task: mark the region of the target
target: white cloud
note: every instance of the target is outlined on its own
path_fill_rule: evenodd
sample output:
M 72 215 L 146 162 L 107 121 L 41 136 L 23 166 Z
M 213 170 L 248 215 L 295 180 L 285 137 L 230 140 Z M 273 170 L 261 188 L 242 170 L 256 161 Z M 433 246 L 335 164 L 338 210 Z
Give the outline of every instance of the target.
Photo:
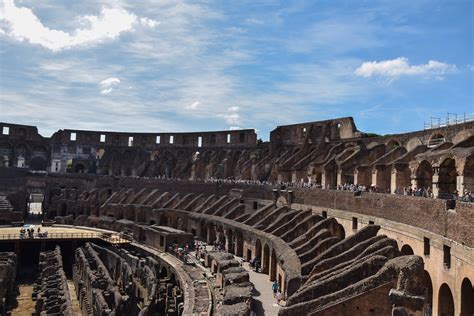
M 140 20 L 141 24 L 149 27 L 152 28 L 156 27 L 160 22 L 159 22 L 155 20 L 144 17 L 143 16 Z
M 240 124 L 241 122 L 241 118 L 239 114 L 237 113 L 229 113 L 225 114 L 220 114 L 217 116 L 224 118 L 228 124 Z
M 231 112 L 236 112 L 240 109 L 239 108 L 238 106 L 235 106 L 228 108 L 228 111 Z
M 85 15 L 78 20 L 87 27 L 83 28 L 77 28 L 71 33 L 65 32 L 61 30 L 51 29 L 44 25 L 31 9 L 24 7 L 17 7 L 13 0 L 5 0 L 0 10 L 0 29 L 1 33 L 19 41 L 27 41 L 33 44 L 38 44 L 53 51 L 58 51 L 84 45 L 100 43 L 106 40 L 112 40 L 120 36 L 123 32 L 132 31 L 135 24 L 140 23 L 149 27 L 155 27 L 159 22 L 143 17 L 138 20 L 137 16 L 119 7 L 110 8 L 106 7 L 102 7 L 100 15 L 96 16 L 92 15 Z
M 189 110 L 193 110 L 197 109 L 200 104 L 201 103 L 197 101 L 193 103 L 188 106 L 185 107 L 185 109 Z
M 355 74 L 362 77 L 367 78 L 374 76 L 396 78 L 405 75 L 433 75 L 438 76 L 456 71 L 456 66 L 433 60 L 428 61 L 428 63 L 419 65 L 410 65 L 408 59 L 404 57 L 400 57 L 392 60 L 365 62 L 358 68 L 355 70 Z
M 228 128 L 230 129 L 228 130 L 241 130 L 242 128 L 243 127 L 236 126 L 232 126 Z
M 108 94 L 115 90 L 117 86 L 120 83 L 120 79 L 114 77 L 110 77 L 100 82 L 101 89 L 101 93 L 104 94 Z

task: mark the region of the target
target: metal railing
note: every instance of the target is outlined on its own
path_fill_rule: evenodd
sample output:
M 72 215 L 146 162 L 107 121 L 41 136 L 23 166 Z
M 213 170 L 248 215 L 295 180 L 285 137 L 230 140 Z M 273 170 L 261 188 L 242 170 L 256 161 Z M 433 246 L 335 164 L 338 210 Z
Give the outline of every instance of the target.
M 40 240 L 63 239 L 101 239 L 108 242 L 113 243 L 127 243 L 131 241 L 129 241 L 117 235 L 111 235 L 100 233 L 46 233 L 34 233 L 32 236 L 27 233 L 15 233 L 13 234 L 0 234 L 0 240 Z
M 460 124 L 472 121 L 474 121 L 474 113 L 472 113 L 459 115 L 455 113 L 447 113 L 447 114 L 446 118 L 444 122 L 441 121 L 441 118 L 437 117 L 430 117 L 430 122 L 425 122 L 424 124 L 424 128 L 425 130 L 429 129 L 433 129 L 453 125 Z

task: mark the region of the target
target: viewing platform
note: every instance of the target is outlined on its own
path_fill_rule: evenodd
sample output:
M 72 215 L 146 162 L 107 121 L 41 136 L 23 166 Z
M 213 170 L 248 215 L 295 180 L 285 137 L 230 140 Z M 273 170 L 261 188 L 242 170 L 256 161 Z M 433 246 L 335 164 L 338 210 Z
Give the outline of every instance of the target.
M 126 244 L 131 242 L 118 233 L 105 230 L 84 227 L 64 225 L 53 226 L 31 225 L 26 225 L 21 227 L 0 227 L 0 242 L 19 241 L 33 241 L 46 240 L 50 241 L 55 240 L 82 240 L 99 239 L 112 244 Z M 34 232 L 32 236 L 27 233 L 21 233 L 22 229 L 28 230 L 29 229 L 34 229 Z M 38 234 L 38 228 L 40 228 L 40 232 Z

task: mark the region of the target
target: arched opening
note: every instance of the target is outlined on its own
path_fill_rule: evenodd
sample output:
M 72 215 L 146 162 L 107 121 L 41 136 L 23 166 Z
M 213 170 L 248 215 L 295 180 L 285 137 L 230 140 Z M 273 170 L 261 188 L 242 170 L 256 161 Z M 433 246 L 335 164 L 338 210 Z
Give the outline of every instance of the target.
M 451 158 L 446 158 L 441 164 L 439 170 L 439 193 L 444 194 L 452 194 L 456 189 L 456 185 L 457 173 L 456 169 L 455 160 Z
M 226 240 L 223 227 L 220 224 L 216 229 L 217 236 L 216 240 L 219 247 L 220 245 L 221 249 L 224 249 Z
M 433 295 L 433 290 L 431 278 L 429 274 L 425 269 L 422 274 L 421 285 L 423 289 L 424 293 L 424 297 L 425 299 L 423 309 L 423 315 L 432 315 L 432 309 L 433 303 L 432 305 Z
M 170 283 L 174 285 L 176 285 L 176 277 L 174 273 L 171 273 L 170 278 Z
M 156 224 L 155 220 L 150 220 L 149 223 L 150 227 L 152 225 L 154 225 Z
M 410 255 L 414 255 L 414 252 L 411 246 L 407 244 L 406 244 L 402 246 L 401 251 L 401 255 L 403 256 Z
M 84 173 L 85 169 L 85 166 L 83 164 L 79 163 L 75 165 L 74 172 L 77 173 Z
M 432 186 L 433 170 L 432 166 L 428 161 L 424 160 L 420 163 L 420 164 L 417 170 L 416 176 L 417 182 L 417 186 L 420 188 L 431 188 Z
M 439 292 L 438 301 L 438 312 L 440 316 L 454 316 L 454 302 L 452 293 L 449 287 L 446 283 L 443 283 L 440 288 Z
M 435 133 L 437 134 L 432 135 L 429 141 L 428 142 L 428 147 L 431 148 L 435 147 L 445 142 L 446 141 L 445 136 L 439 133 Z
M 206 222 L 203 220 L 202 222 L 201 220 L 200 228 L 201 226 L 200 233 L 200 239 L 203 240 L 207 240 L 207 234 L 208 234 Z
M 47 162 L 44 158 L 40 157 L 35 157 L 31 160 L 30 164 L 30 168 L 37 171 L 45 171 L 47 167 Z
M 270 277 L 270 280 L 273 281 L 276 279 L 277 263 L 277 257 L 275 252 L 276 251 L 272 249 L 270 263 L 270 269 L 269 273 Z M 280 286 L 281 288 L 281 283 Z
M 260 269 L 261 267 L 262 259 L 261 261 L 262 253 L 262 245 L 259 239 L 257 239 L 255 245 L 255 255 L 256 259 L 258 256 L 258 260 L 260 264 Z
M 463 315 L 469 316 L 474 315 L 474 289 L 472 284 L 468 278 L 464 278 L 461 287 L 461 316 L 465 316 Z
M 183 221 L 181 217 L 178 217 L 176 223 L 176 227 L 177 229 L 182 230 L 184 229 Z
M 210 244 L 214 244 L 216 241 L 216 233 L 215 228 L 213 223 L 209 223 L 208 226 L 207 243 Z
M 463 177 L 464 186 L 464 190 L 470 191 L 474 191 L 474 155 L 470 155 L 466 160 L 464 168 Z
M 270 273 L 269 272 L 270 258 L 270 250 L 268 245 L 266 243 L 263 249 L 262 272 L 266 274 Z
M 160 279 L 164 279 L 168 277 L 168 272 L 166 268 L 164 267 L 162 267 L 160 273 Z
M 236 255 L 240 257 L 243 257 L 243 236 L 242 232 L 238 231 L 236 231 L 235 236 L 236 234 L 235 240 L 236 238 L 235 253 Z
M 389 141 L 386 145 L 387 152 L 388 151 L 390 151 L 400 146 L 400 145 L 399 141 L 393 139 Z
M 60 207 L 60 213 L 59 211 L 60 216 L 66 216 L 67 214 L 67 205 L 66 203 L 62 203 Z
M 0 146 L 0 166 L 5 166 L 7 167 L 12 165 L 11 161 L 13 149 L 13 146 L 8 143 L 1 143 Z
M 168 226 L 168 217 L 165 215 L 161 215 L 159 223 L 159 226 Z
M 226 232 L 226 251 L 230 253 L 234 253 L 234 235 L 232 230 L 231 229 L 227 229 Z
M 125 151 L 122 156 L 122 161 L 123 175 L 128 176 L 132 176 L 132 167 L 134 163 L 134 156 L 132 152 L 130 151 Z

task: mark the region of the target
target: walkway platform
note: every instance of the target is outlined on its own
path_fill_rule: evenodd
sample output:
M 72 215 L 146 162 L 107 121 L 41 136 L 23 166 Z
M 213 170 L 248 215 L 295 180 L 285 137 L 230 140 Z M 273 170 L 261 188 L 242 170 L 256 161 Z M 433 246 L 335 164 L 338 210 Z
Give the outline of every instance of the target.
M 23 227 L 0 227 L 0 242 L 5 241 L 27 241 L 50 240 L 94 239 L 100 239 L 113 244 L 123 244 L 130 243 L 130 241 L 121 237 L 119 233 L 110 231 L 84 227 L 63 225 L 57 226 L 47 226 L 35 225 L 31 227 L 34 229 L 33 239 L 27 235 L 29 234 L 21 234 L 19 230 Z M 38 233 L 38 226 L 40 229 L 41 234 Z M 45 236 L 44 232 L 47 232 L 47 236 Z

